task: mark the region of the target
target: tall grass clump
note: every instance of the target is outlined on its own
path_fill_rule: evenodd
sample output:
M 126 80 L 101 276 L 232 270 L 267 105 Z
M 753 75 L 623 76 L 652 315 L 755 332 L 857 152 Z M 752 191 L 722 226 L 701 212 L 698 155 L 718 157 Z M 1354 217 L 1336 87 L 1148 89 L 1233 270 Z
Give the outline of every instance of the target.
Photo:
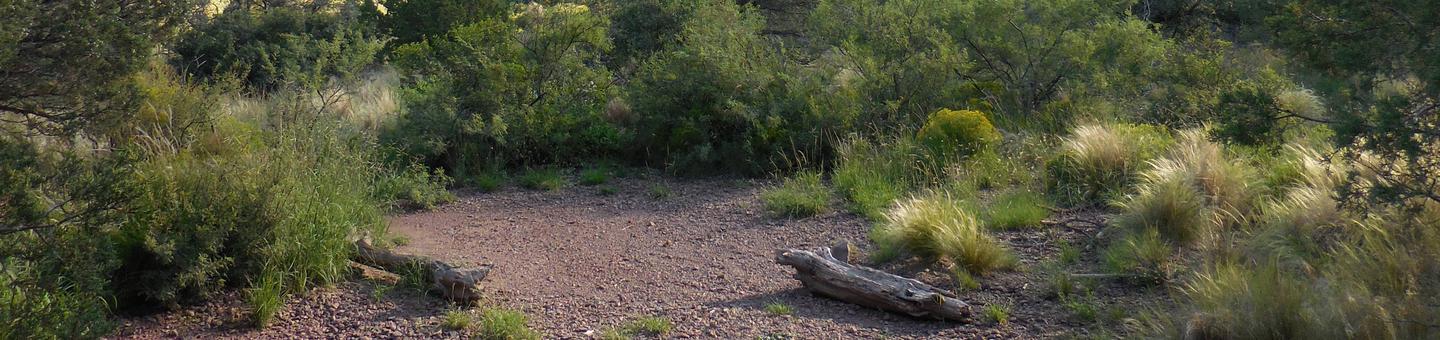
M 1064 204 L 1079 204 L 1101 202 L 1120 197 L 1134 181 L 1147 162 L 1156 157 L 1172 142 L 1168 133 L 1161 127 L 1142 125 L 1086 125 L 1075 128 L 1063 142 L 1056 158 L 1049 160 L 1046 165 L 1047 171 L 1046 188 Z
M 944 193 L 933 193 L 913 198 L 896 204 L 886 215 L 886 220 L 872 231 L 872 238 L 881 248 L 880 253 L 906 252 L 951 262 L 963 267 L 966 271 L 979 275 L 1013 265 L 1014 258 L 1011 252 L 985 231 L 976 217 L 962 207 L 964 203 Z
M 1171 242 L 1182 244 L 1192 244 L 1209 236 L 1213 230 L 1204 195 L 1193 187 L 1182 169 L 1157 163 L 1157 168 L 1145 175 L 1145 182 L 1137 187 L 1139 193 L 1118 204 L 1122 212 L 1114 218 L 1112 223 L 1130 232 L 1144 232 L 1148 230 L 1154 230 Z
M 768 210 L 777 215 L 793 217 L 804 217 L 816 215 L 825 211 L 831 198 L 831 191 L 823 182 L 820 173 L 812 171 L 799 173 L 783 181 L 779 186 L 771 188 L 762 193 L 761 198 Z
M 885 210 L 911 190 L 916 187 L 928 168 L 922 160 L 923 150 L 910 139 L 896 138 L 882 143 L 856 138 L 840 146 L 838 152 L 838 164 L 832 175 L 832 182 L 840 193 L 850 202 L 852 211 L 876 221 L 884 220 Z M 938 170 L 932 174 L 939 174 Z

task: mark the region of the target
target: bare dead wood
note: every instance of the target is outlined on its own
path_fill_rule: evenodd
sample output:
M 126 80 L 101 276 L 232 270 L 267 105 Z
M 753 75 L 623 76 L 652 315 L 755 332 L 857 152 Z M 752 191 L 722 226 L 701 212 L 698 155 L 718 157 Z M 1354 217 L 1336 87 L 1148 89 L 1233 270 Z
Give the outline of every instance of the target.
M 797 270 L 794 277 L 813 293 L 864 306 L 904 314 L 914 317 L 970 322 L 972 314 L 971 306 L 940 289 L 916 280 L 898 276 L 863 266 L 850 264 L 833 256 L 830 248 L 820 248 L 813 252 L 799 249 L 786 249 L 777 253 L 777 263 L 793 267 Z
M 441 261 L 422 256 L 401 254 L 373 246 L 365 240 L 356 241 L 357 253 L 356 260 L 361 263 L 403 275 L 416 272 L 426 278 L 430 290 L 449 300 L 459 303 L 472 303 L 479 300 L 481 296 L 479 283 L 487 276 L 491 268 L 487 265 L 476 266 L 472 268 L 460 268 Z

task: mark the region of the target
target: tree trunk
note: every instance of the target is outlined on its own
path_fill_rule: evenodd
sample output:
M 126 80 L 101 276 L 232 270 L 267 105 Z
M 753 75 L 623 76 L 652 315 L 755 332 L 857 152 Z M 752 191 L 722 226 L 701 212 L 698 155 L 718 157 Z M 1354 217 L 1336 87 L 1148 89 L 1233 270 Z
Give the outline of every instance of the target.
M 427 280 L 430 290 L 449 300 L 464 304 L 472 303 L 478 300 L 481 296 L 479 283 L 486 277 L 491 268 L 488 264 L 472 268 L 459 268 L 441 261 L 422 256 L 399 254 L 373 246 L 365 240 L 356 241 L 358 262 L 401 275 L 421 274 Z
M 796 268 L 795 278 L 813 293 L 864 306 L 909 315 L 913 317 L 970 322 L 972 312 L 969 305 L 937 288 L 916 280 L 898 276 L 863 266 L 853 265 L 832 256 L 830 248 L 819 248 L 815 252 L 796 249 L 783 250 L 777 254 L 777 263 Z

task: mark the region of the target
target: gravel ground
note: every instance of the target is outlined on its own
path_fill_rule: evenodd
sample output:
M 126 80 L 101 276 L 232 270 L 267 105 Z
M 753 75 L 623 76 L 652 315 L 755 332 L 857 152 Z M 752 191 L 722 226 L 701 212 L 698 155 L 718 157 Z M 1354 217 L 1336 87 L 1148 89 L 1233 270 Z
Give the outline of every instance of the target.
M 522 310 L 531 317 L 530 325 L 550 339 L 587 339 L 639 317 L 658 316 L 671 320 L 675 329 L 665 338 L 1060 338 L 1105 335 L 1122 327 L 1135 312 L 1164 298 L 1165 292 L 1111 281 L 1092 284 L 1094 295 L 1077 300 L 1096 309 L 1093 319 L 1051 296 L 1040 264 L 1060 252 L 1056 240 L 1068 240 L 1082 251 L 1082 262 L 1066 270 L 1074 272 L 1096 271 L 1095 228 L 1078 227 L 1004 232 L 997 236 L 1014 249 L 1021 260 L 1020 270 L 981 277 L 982 288 L 958 294 L 981 309 L 990 304 L 1010 306 L 1010 322 L 1002 325 L 983 321 L 972 324 L 917 320 L 810 295 L 792 277 L 793 269 L 773 263 L 776 250 L 788 247 L 817 247 L 848 239 L 864 249 L 869 222 L 839 210 L 800 220 L 766 215 L 758 195 L 766 183 L 728 178 L 682 180 L 653 175 L 613 180 L 614 195 L 603 195 L 597 187 L 574 185 L 551 193 L 510 188 L 494 193 L 461 193 L 459 201 L 432 210 L 391 217 L 391 233 L 410 240 L 398 250 L 461 263 L 494 264 L 485 286 L 488 297 L 484 304 Z M 452 308 L 437 299 L 398 289 L 375 299 L 376 282 L 357 280 L 294 298 L 273 325 L 260 331 L 245 325 L 243 303 L 235 296 L 165 314 L 127 319 L 117 336 L 143 338 L 441 338 L 462 336 L 439 328 L 439 315 Z M 955 287 L 947 271 L 916 261 L 887 264 L 879 268 L 948 288 Z M 792 315 L 774 315 L 764 310 L 770 302 L 793 306 Z M 668 188 L 669 197 L 652 197 L 656 187 Z

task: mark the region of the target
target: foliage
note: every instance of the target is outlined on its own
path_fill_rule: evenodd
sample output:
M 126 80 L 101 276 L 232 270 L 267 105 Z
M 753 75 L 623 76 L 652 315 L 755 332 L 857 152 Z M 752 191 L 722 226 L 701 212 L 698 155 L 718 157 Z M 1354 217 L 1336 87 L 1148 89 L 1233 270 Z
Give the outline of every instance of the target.
M 453 181 L 438 170 L 430 170 L 418 164 L 414 164 L 386 176 L 381 176 L 375 184 L 375 195 L 384 201 L 392 202 L 399 207 L 410 209 L 433 209 L 438 205 L 451 202 L 456 199 L 455 195 L 446 189 Z
M 779 215 L 793 217 L 803 217 L 812 216 L 824 212 L 827 208 L 831 199 L 831 191 L 823 182 L 819 172 L 802 172 L 784 180 L 779 186 L 768 189 L 760 196 L 769 211 Z
M 593 167 L 581 171 L 579 178 L 580 184 L 590 186 L 598 185 L 607 183 L 613 175 L 613 171 L 605 167 Z
M 880 247 L 894 250 L 905 250 L 916 254 L 951 261 L 969 272 L 981 275 L 999 269 L 1007 268 L 1013 265 L 1014 259 L 1010 252 L 983 229 L 978 221 L 972 214 L 961 207 L 962 203 L 944 193 L 934 193 L 913 198 L 908 201 L 897 203 L 887 214 L 886 222 L 876 227 L 870 236 Z
M 933 153 L 942 159 L 966 158 L 975 154 L 993 150 L 994 146 L 1000 141 L 1001 137 L 984 113 L 972 110 L 956 110 L 942 109 L 932 114 L 923 127 L 918 131 L 916 139 Z
M 1129 275 L 1136 281 L 1151 283 L 1167 282 L 1174 272 L 1170 258 L 1172 254 L 1172 247 L 1162 239 L 1157 229 L 1149 229 L 1141 231 L 1133 232 L 1127 234 L 1117 241 L 1113 242 L 1102 254 L 1102 260 L 1110 272 Z
M 988 320 L 996 324 L 1003 325 L 1001 326 L 1008 324 L 1010 316 L 1011 307 L 1009 305 L 991 304 L 985 307 L 983 314 Z
M 920 179 L 930 177 L 921 174 L 923 170 L 931 168 L 922 166 L 923 162 L 916 162 L 923 156 L 923 150 L 918 147 L 913 140 L 906 138 L 898 138 L 883 144 L 861 139 L 853 139 L 839 146 L 838 166 L 834 169 L 832 181 L 837 190 L 851 202 L 851 210 L 876 221 L 884 219 L 886 209 L 917 185 Z
M 427 164 L 442 165 L 454 176 L 464 178 L 485 167 L 495 165 L 537 165 L 595 158 L 615 153 L 621 144 L 622 133 L 599 114 L 610 95 L 609 74 L 596 60 L 610 47 L 606 35 L 607 19 L 583 5 L 562 3 L 548 7 L 536 4 L 517 7 L 513 15 L 503 19 L 487 19 L 453 28 L 447 35 L 397 47 L 394 59 L 402 70 L 420 76 L 403 91 L 405 111 L 398 124 L 381 138 L 388 144 L 397 146 L 404 154 L 424 160 Z
M 190 1 L 144 0 L 117 7 L 111 3 L 86 1 L 57 3 L 35 0 L 13 0 L 0 3 L 0 12 L 6 13 L 6 22 L 0 25 L 0 91 L 0 120 L 53 136 L 67 136 L 83 129 L 103 127 L 102 123 L 122 122 L 136 106 L 134 89 L 129 87 L 130 76 L 144 67 L 153 47 L 169 38 L 191 5 Z
M 1139 233 L 1154 230 L 1167 240 L 1181 244 L 1192 244 L 1211 237 L 1215 229 L 1210 219 L 1210 211 L 1206 204 L 1204 193 L 1192 186 L 1185 174 L 1169 167 L 1164 170 L 1157 170 L 1146 174 L 1145 182 L 1139 186 L 1137 194 L 1119 204 L 1123 212 L 1115 218 L 1113 224 L 1130 231 Z
M 205 80 L 219 80 L 233 77 L 243 81 L 251 88 L 260 92 L 268 92 L 284 87 L 296 87 L 319 90 L 333 78 L 350 79 L 373 62 L 384 41 L 368 32 L 352 13 L 329 14 L 282 7 L 256 13 L 248 10 L 234 10 L 226 11 L 183 35 L 174 47 L 176 67 L 192 76 Z
M 518 311 L 494 308 L 484 310 L 481 317 L 479 331 L 477 335 L 480 339 L 495 340 L 510 340 L 539 339 L 540 335 L 528 326 L 528 318 L 522 313 Z
M 650 316 L 639 318 L 631 322 L 624 327 L 624 332 L 631 335 L 663 336 L 673 330 L 673 324 L 667 319 L 662 317 Z
M 363 3 L 364 13 L 373 17 L 379 30 L 395 39 L 390 43 L 396 46 L 424 41 L 428 38 L 441 38 L 453 28 L 491 19 L 502 17 L 508 13 L 510 2 L 501 0 L 370 0 Z

